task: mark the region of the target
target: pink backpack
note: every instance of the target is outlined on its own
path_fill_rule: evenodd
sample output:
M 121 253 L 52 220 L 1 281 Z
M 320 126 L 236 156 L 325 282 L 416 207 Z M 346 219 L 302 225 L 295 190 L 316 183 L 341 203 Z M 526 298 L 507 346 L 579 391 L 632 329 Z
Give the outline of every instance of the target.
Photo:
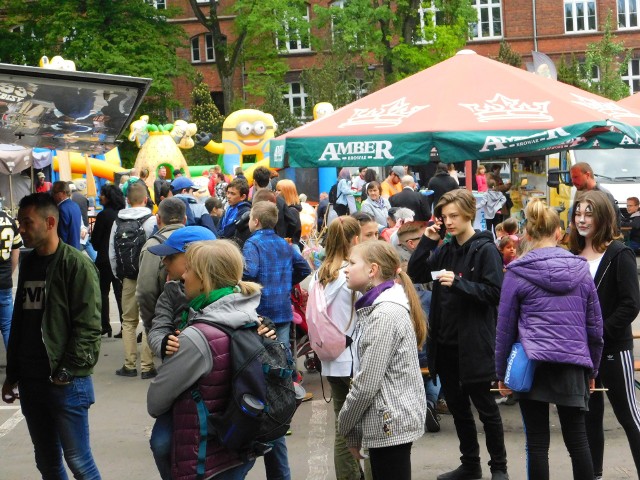
M 329 316 L 325 297 L 324 288 L 317 278 L 317 273 L 315 281 L 309 292 L 306 309 L 306 316 L 310 345 L 320 360 L 325 361 L 331 361 L 336 359 L 347 347 L 351 342 L 351 338 L 341 331 L 339 327 L 335 325 Z

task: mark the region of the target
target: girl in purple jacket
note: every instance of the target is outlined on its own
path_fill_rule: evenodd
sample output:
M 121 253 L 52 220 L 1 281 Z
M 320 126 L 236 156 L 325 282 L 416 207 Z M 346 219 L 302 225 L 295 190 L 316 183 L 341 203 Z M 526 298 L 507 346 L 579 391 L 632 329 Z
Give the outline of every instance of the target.
M 526 440 L 528 479 L 549 479 L 549 403 L 556 404 L 566 447 L 571 456 L 574 480 L 593 479 L 593 468 L 585 426 L 585 414 L 593 381 L 596 376 L 602 350 L 602 320 L 596 291 L 586 260 L 555 246 L 561 223 L 557 213 L 537 199 L 529 202 L 526 211 L 526 237 L 532 249 L 508 265 L 503 284 L 498 314 L 496 349 L 496 370 L 503 396 L 512 393 L 503 384 L 507 362 L 513 343 L 519 340 L 523 346 L 528 358 L 538 361 L 531 390 L 527 392 L 516 392 L 523 418 Z
M 633 353 L 633 338 L 631 325 L 640 310 L 640 292 L 635 253 L 618 240 L 617 217 L 607 196 L 598 191 L 587 191 L 577 197 L 573 207 L 575 228 L 571 228 L 570 239 L 571 250 L 587 260 L 596 285 L 604 324 L 604 347 L 602 360 L 595 386 L 608 388 L 607 395 L 616 417 L 626 433 L 637 471 L 640 478 L 640 414 L 634 388 Z M 604 432 L 603 426 L 604 406 L 604 393 L 595 393 L 590 399 L 586 420 L 588 439 L 594 466 L 595 478 L 603 478 Z

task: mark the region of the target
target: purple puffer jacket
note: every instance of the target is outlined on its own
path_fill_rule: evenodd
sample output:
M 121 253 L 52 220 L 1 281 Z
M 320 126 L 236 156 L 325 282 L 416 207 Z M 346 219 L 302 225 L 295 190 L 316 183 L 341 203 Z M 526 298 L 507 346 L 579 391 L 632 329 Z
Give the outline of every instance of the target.
M 549 247 L 533 250 L 508 265 L 502 287 L 498 315 L 496 346 L 496 372 L 499 379 L 503 381 L 511 346 L 519 337 L 528 358 L 547 362 L 573 364 L 592 369 L 591 378 L 597 376 L 603 345 L 603 325 L 600 307 L 594 283 L 585 259 L 574 255 L 561 248 Z

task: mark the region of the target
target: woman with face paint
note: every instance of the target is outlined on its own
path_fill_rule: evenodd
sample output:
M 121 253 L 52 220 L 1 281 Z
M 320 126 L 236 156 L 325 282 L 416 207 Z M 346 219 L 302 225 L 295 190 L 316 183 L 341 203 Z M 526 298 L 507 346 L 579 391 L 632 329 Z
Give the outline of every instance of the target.
M 618 230 L 616 216 L 610 201 L 603 193 L 593 190 L 578 195 L 573 206 L 573 220 L 575 227 L 570 234 L 570 247 L 573 253 L 583 256 L 588 262 L 598 293 L 604 325 L 604 349 L 598 375 L 596 379 L 596 387 L 604 387 L 616 417 L 626 433 L 637 471 L 640 477 L 640 412 L 634 391 L 633 350 L 633 339 L 631 325 L 640 310 L 640 295 L 636 261 L 634 252 L 620 241 L 622 237 Z M 595 478 L 602 478 L 604 447 L 603 417 L 604 413 L 604 393 L 594 392 L 590 397 L 586 419 L 587 433 L 593 461 Z

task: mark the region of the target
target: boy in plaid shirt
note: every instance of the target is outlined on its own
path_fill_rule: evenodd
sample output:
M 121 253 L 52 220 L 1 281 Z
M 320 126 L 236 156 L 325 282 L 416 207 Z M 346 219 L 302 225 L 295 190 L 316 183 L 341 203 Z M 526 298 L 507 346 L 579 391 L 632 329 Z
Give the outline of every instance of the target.
M 245 259 L 244 280 L 255 281 L 263 286 L 260 304 L 257 309 L 259 315 L 270 318 L 276 325 L 277 338 L 286 345 L 289 346 L 289 330 L 293 317 L 290 296 L 292 286 L 298 283 L 308 276 L 311 272 L 309 265 L 300 254 L 274 231 L 278 214 L 276 205 L 266 200 L 253 205 L 250 216 L 249 227 L 252 234 L 243 247 L 243 254 Z
M 257 311 L 259 315 L 270 318 L 276 325 L 277 339 L 289 348 L 290 343 L 289 336 L 290 327 L 293 317 L 290 293 L 293 285 L 298 283 L 311 273 L 310 267 L 300 254 L 274 231 L 278 218 L 278 210 L 276 205 L 268 201 L 261 201 L 254 204 L 250 212 L 249 227 L 252 234 L 244 244 L 243 251 L 245 262 L 243 280 L 254 281 L 262 285 L 261 299 Z M 282 437 L 273 442 L 273 449 L 264 457 L 266 474 L 266 478 L 291 478 L 285 439 Z

